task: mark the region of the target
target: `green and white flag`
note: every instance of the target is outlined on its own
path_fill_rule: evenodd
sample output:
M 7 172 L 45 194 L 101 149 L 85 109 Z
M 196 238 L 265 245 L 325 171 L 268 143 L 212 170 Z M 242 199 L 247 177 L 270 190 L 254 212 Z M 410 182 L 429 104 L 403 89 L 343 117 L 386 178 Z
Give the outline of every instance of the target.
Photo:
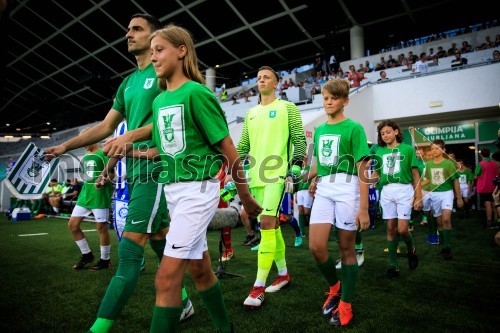
M 30 199 L 40 199 L 46 188 L 59 162 L 59 158 L 52 159 L 50 162 L 44 160 L 44 151 L 36 146 L 34 143 L 30 143 L 26 148 L 4 181 L 6 185 L 17 198 L 25 200 Z

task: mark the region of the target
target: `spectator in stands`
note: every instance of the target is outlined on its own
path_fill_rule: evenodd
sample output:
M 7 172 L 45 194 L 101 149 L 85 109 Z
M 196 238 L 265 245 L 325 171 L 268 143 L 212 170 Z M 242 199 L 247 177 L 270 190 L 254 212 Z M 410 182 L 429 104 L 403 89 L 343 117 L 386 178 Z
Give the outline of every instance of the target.
M 252 87 L 249 91 L 249 96 L 255 96 L 256 94 L 254 87 L 253 89 Z
M 467 58 L 463 58 L 460 51 L 456 51 L 455 54 L 455 59 L 451 61 L 451 67 L 457 67 L 462 66 L 467 64 Z
M 388 76 L 387 75 L 386 71 L 382 70 L 381 72 L 380 70 L 380 78 L 376 81 L 380 82 L 387 81 L 390 79 L 386 77 Z
M 366 60 L 365 63 L 365 72 L 373 72 L 375 69 L 374 65 L 368 60 Z
M 329 72 L 333 73 L 334 75 L 337 74 L 337 73 L 339 69 L 339 64 L 336 59 L 335 55 L 332 54 L 330 57 L 329 64 Z
M 433 61 L 435 59 L 433 58 L 438 58 L 437 54 L 434 53 L 434 48 L 429 48 L 429 52 L 427 56 L 427 60 L 429 61 Z
M 412 67 L 412 72 L 415 73 L 427 73 L 428 71 L 427 56 L 425 52 L 423 52 L 420 54 L 420 58 Z
M 359 67 L 357 71 L 360 73 L 364 73 L 368 71 L 367 68 L 366 69 L 362 63 L 358 65 L 360 66 Z
M 407 58 L 411 65 L 415 64 L 419 59 L 418 56 L 414 55 L 412 51 L 409 51 L 408 54 L 408 58 Z
M 317 56 L 315 59 L 315 61 L 314 68 L 316 72 L 316 76 L 321 75 L 322 75 L 322 68 L 323 64 L 322 60 L 320 56 Z
M 62 199 L 65 200 L 75 200 L 78 196 L 81 190 L 81 186 L 76 178 L 72 178 L 70 181 L 70 185 L 67 191 L 62 195 Z
M 442 46 L 439 46 L 438 49 L 437 54 L 437 58 L 444 58 L 448 56 L 447 52 L 444 50 Z
M 495 46 L 495 42 L 490 39 L 492 38 L 488 35 L 486 36 L 485 37 L 485 42 L 479 46 L 475 48 L 476 51 L 483 50 L 490 48 L 494 48 Z
M 449 48 L 447 52 L 447 56 L 453 56 L 458 49 L 457 50 L 456 43 L 452 43 L 450 48 Z
M 312 73 L 308 76 L 307 80 L 308 84 L 313 84 L 314 80 L 314 76 Z
M 361 85 L 361 81 L 366 78 L 365 77 L 363 73 L 357 72 L 354 65 L 350 65 L 349 67 L 350 71 L 345 74 L 347 74 L 347 78 L 350 82 L 351 88 L 359 87 Z
M 500 51 L 498 50 L 494 50 L 492 54 L 492 58 L 488 59 L 488 60 L 492 62 L 496 62 L 500 61 Z
M 377 63 L 375 69 L 377 71 L 379 71 L 387 68 L 387 62 L 386 62 L 384 57 L 381 57 L 380 60 L 381 61 Z
M 499 47 L 500 45 L 500 34 L 497 34 L 495 40 L 495 47 Z
M 397 62 L 393 57 L 391 53 L 388 57 L 387 63 L 386 64 L 386 68 L 393 68 L 397 66 Z
M 53 210 L 56 214 L 58 214 L 60 210 L 60 199 L 63 186 L 58 183 L 57 179 L 52 179 L 49 183 L 47 190 L 46 188 L 46 192 L 48 195 L 48 199 L 51 206 Z
M 236 104 L 240 104 L 239 103 L 237 95 L 233 95 L 232 100 L 232 102 L 233 100 L 232 105 Z
M 462 43 L 462 47 L 461 47 L 460 51 L 462 54 L 466 53 L 471 52 L 472 47 L 471 46 L 467 41 L 463 41 Z
M 289 78 L 288 83 L 288 87 L 294 87 L 295 85 L 295 84 L 292 78 Z
M 243 95 L 244 101 L 245 103 L 250 102 L 248 93 L 244 92 Z

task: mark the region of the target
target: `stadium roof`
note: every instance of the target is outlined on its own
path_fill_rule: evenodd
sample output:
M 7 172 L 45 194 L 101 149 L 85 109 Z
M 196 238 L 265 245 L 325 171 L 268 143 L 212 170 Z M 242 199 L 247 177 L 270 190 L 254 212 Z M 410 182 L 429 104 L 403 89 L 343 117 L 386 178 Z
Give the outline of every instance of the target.
M 365 48 L 375 52 L 384 46 L 413 38 L 497 19 L 492 4 L 482 0 L 462 5 L 456 1 L 386 0 L 381 2 L 336 0 L 325 1 L 279 0 L 181 0 L 171 1 L 87 0 L 75 1 L 53 0 L 7 0 L 8 5 L 0 20 L 0 28 L 8 38 L 3 40 L 7 51 L 2 52 L 0 82 L 2 101 L 0 107 L 0 133 L 50 133 L 102 119 L 110 108 L 112 96 L 122 79 L 135 68 L 135 60 L 127 51 L 124 35 L 131 15 L 140 12 L 156 15 L 164 23 L 174 22 L 188 28 L 194 36 L 201 69 L 217 66 L 217 85 L 237 86 L 245 75 L 254 76 L 256 68 L 268 64 L 276 69 L 289 69 L 301 64 L 312 63 L 317 54 L 328 56 L 334 52 L 338 61 L 350 59 L 349 30 L 353 25 L 364 27 Z

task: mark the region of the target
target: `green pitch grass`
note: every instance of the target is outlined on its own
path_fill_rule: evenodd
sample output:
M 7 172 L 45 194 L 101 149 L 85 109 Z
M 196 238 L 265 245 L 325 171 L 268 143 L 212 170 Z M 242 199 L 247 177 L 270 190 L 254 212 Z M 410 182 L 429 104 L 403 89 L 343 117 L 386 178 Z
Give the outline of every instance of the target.
M 378 222 L 375 229 L 364 232 L 365 262 L 360 271 L 356 297 L 353 303 L 354 320 L 348 328 L 340 329 L 330 326 L 322 317 L 320 312 L 328 286 L 318 269 L 309 251 L 307 237 L 301 248 L 294 248 L 294 231 L 287 225 L 282 226 L 287 247 L 286 258 L 292 281 L 290 287 L 279 292 L 267 295 L 263 308 L 256 310 L 248 310 L 242 305 L 255 279 L 257 254 L 241 244 L 246 235 L 242 226 L 232 230 L 232 238 L 235 256 L 225 267 L 226 271 L 247 276 L 241 277 L 224 276 L 220 279 L 226 302 L 236 332 L 254 333 L 273 332 L 422 332 L 493 332 L 498 330 L 498 313 L 500 301 L 500 248 L 495 245 L 493 238 L 497 230 L 485 230 L 480 227 L 479 212 L 472 217 L 464 220 L 454 216 L 453 260 L 448 262 L 437 255 L 441 247 L 425 243 L 427 228 L 415 223 L 414 239 L 421 264 L 416 271 L 409 271 L 406 256 L 399 256 L 401 276 L 391 281 L 385 277 L 389 256 L 382 251 L 386 247 L 384 222 Z M 9 332 L 86 332 L 93 323 L 102 298 L 118 263 L 117 252 L 118 242 L 112 229 L 111 269 L 100 271 L 73 271 L 71 267 L 81 256 L 67 228 L 67 220 L 54 218 L 17 222 L 8 221 L 3 215 L 0 219 L 0 332 Z M 154 279 L 157 266 L 156 256 L 148 245 L 145 252 L 147 270 L 141 274 L 136 290 L 111 332 L 149 332 L 152 311 L 155 300 Z M 187 273 L 185 283 L 195 308 L 195 316 L 180 325 L 181 332 L 214 332 L 213 326 L 191 279 Z M 208 240 L 213 269 L 217 270 L 219 231 L 208 231 Z M 91 231 L 86 234 L 96 259 L 99 255 L 97 232 Z M 333 236 L 330 245 L 332 255 L 337 259 L 339 251 Z M 81 229 L 95 229 L 94 223 L 84 222 Z M 274 266 L 267 281 L 271 284 L 277 273 Z M 400 248 L 404 254 L 405 246 L 401 242 Z M 43 235 L 20 236 L 39 233 Z

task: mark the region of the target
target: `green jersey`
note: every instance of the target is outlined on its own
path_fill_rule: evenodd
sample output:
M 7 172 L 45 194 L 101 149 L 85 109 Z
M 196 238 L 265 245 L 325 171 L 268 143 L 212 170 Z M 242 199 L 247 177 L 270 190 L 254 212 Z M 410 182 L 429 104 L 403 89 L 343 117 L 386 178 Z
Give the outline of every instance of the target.
M 457 173 L 457 175 L 459 183 L 461 186 L 462 187 L 468 186 L 469 183 L 473 181 L 474 177 L 474 176 L 468 169 L 464 169 L 463 171 L 458 170 Z
M 358 123 L 350 119 L 347 119 L 339 123 L 335 124 L 325 123 L 317 127 L 314 134 L 314 156 L 316 156 L 317 166 L 317 174 L 319 177 L 338 173 L 346 173 L 352 175 L 357 175 L 357 170 L 356 163 L 369 156 L 370 152 L 367 142 L 366 135 L 362 126 Z
M 312 179 L 311 179 L 307 182 L 300 182 L 298 190 L 308 190 L 309 187 L 312 181 Z M 306 172 L 308 172 L 310 170 L 310 166 L 308 165 L 306 166 L 305 166 L 303 170 Z
M 445 159 L 439 163 L 435 163 L 432 159 L 426 163 L 425 176 L 426 179 L 431 179 L 428 187 L 430 191 L 442 192 L 446 191 L 453 190 L 453 182 L 456 177 L 457 168 L 455 163 L 447 159 Z
M 300 113 L 295 103 L 277 99 L 265 106 L 259 104 L 247 111 L 241 138 L 237 146 L 237 150 L 241 160 L 250 154 L 250 166 L 248 182 L 250 188 L 264 186 L 270 183 L 274 183 L 287 175 L 290 162 L 295 161 L 302 161 L 306 153 L 306 140 Z
M 375 170 L 379 174 L 380 178 L 379 182 L 381 187 L 382 186 L 395 183 L 404 184 L 408 184 L 412 183 L 413 179 L 412 169 L 418 167 L 416 155 L 415 151 L 412 146 L 401 142 L 397 147 L 391 148 L 383 147 L 379 146 L 376 151 L 375 155 L 372 157 L 375 161 Z
M 109 159 L 103 152 L 100 148 L 96 153 L 86 153 L 82 159 L 83 175 L 84 184 L 81 191 L 79 194 L 76 205 L 89 209 L 102 209 L 110 207 L 112 198 L 112 183 L 110 182 L 98 190 L 94 185 L 97 179 L 107 164 Z
M 137 69 L 123 80 L 117 91 L 114 103 L 113 108 L 122 114 L 126 118 L 128 131 L 130 131 L 149 124 L 152 122 L 152 102 L 161 91 L 157 84 L 157 79 L 153 64 L 149 64 L 144 70 Z M 154 170 L 158 170 L 151 161 L 144 159 L 127 158 L 127 179 L 134 179 L 139 176 L 142 179 L 147 179 L 149 174 Z M 147 140 L 133 143 L 134 148 L 143 147 L 155 147 L 154 140 Z M 157 179 L 158 171 L 153 175 L 153 179 Z
M 174 91 L 164 91 L 153 101 L 153 139 L 157 146 L 161 155 L 161 170 L 160 182 L 173 183 L 188 181 L 200 181 L 210 179 L 216 176 L 222 166 L 223 158 L 219 148 L 216 144 L 229 135 L 228 127 L 224 113 L 216 97 L 206 86 L 190 80 Z

